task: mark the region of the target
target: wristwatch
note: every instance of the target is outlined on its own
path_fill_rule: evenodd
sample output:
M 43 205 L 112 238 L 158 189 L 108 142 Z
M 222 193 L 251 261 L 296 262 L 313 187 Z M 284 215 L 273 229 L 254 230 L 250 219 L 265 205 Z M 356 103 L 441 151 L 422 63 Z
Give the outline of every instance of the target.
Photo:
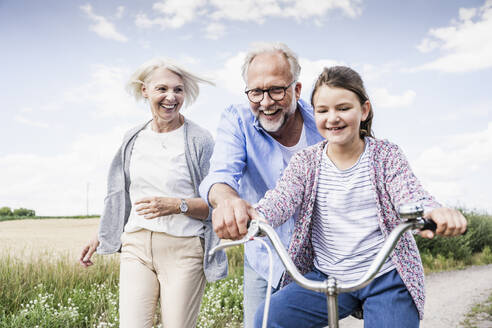
M 186 199 L 181 199 L 181 202 L 179 208 L 181 213 L 186 213 L 188 210 L 188 205 L 185 200 Z

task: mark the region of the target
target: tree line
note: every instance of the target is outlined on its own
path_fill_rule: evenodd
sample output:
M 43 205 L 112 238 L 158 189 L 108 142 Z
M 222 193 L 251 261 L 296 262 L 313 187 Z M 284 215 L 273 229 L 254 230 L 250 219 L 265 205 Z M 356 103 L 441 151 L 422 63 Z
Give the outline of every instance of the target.
M 19 217 L 24 216 L 31 217 L 35 216 L 35 210 L 24 208 L 11 209 L 10 207 L 5 206 L 0 208 L 0 217 L 12 216 Z

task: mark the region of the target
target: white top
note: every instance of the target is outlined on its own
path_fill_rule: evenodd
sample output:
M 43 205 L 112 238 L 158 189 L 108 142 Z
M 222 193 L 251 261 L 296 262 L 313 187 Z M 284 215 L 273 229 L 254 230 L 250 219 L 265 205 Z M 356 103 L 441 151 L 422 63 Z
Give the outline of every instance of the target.
M 345 170 L 339 170 L 325 153 L 328 145 L 324 147 L 315 203 L 312 236 L 312 242 L 315 254 L 314 265 L 318 270 L 344 283 L 352 283 L 358 280 L 367 270 L 384 243 L 384 239 L 378 223 L 376 196 L 370 181 L 370 168 L 369 157 L 365 148 L 356 164 Z M 384 264 L 377 276 L 384 274 L 395 268 L 389 258 Z
M 131 182 L 129 193 L 132 206 L 129 218 L 124 230 L 130 232 L 146 229 L 151 231 L 164 232 L 176 236 L 202 236 L 204 231 L 203 223 L 199 220 L 191 218 L 183 214 L 176 214 L 150 219 L 146 219 L 135 212 L 135 202 L 145 197 L 161 197 L 194 198 L 195 194 L 185 156 L 184 131 L 183 126 L 173 131 L 164 133 L 155 133 L 149 123 L 146 128 L 137 135 L 132 152 L 129 169 Z
M 305 132 L 304 123 L 302 127 L 301 135 L 298 142 L 294 145 L 289 147 L 283 145 L 279 143 L 283 158 L 284 163 L 284 167 L 286 167 L 290 160 L 293 155 L 297 152 L 307 147 L 308 146 L 306 137 Z

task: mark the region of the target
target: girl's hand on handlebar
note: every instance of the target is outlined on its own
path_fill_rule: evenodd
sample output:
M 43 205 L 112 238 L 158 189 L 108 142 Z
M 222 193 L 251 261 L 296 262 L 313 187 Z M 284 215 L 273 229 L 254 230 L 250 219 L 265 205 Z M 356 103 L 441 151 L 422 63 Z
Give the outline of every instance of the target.
M 437 228 L 435 233 L 429 230 L 420 231 L 420 235 L 425 238 L 432 239 L 436 235 L 449 236 L 447 237 L 457 236 L 462 234 L 466 231 L 467 223 L 465 218 L 458 210 L 447 208 L 441 207 L 443 208 L 437 208 L 428 213 L 425 213 L 423 217 L 426 219 L 431 219 L 437 224 Z

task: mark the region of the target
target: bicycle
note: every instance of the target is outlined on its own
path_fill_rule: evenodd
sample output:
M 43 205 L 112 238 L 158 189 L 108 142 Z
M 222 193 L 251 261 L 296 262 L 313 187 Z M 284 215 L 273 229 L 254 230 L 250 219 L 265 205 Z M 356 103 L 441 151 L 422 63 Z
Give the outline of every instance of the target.
M 406 220 L 395 227 L 388 237 L 367 271 L 359 280 L 354 283 L 345 285 L 339 284 L 334 277 L 329 277 L 324 281 L 316 281 L 307 279 L 298 271 L 284 247 L 280 239 L 275 231 L 271 226 L 264 222 L 256 220 L 251 221 L 246 235 L 240 240 L 223 243 L 210 250 L 209 255 L 213 255 L 217 251 L 225 248 L 243 244 L 257 237 L 267 236 L 270 240 L 274 248 L 286 269 L 294 281 L 302 287 L 313 291 L 325 293 L 327 297 L 327 309 L 328 323 L 330 328 L 339 328 L 338 294 L 355 291 L 365 287 L 372 281 L 395 247 L 400 237 L 407 231 L 411 229 L 430 230 L 435 231 L 437 227 L 435 223 L 431 220 L 423 219 L 423 206 L 419 204 L 407 204 L 400 206 L 399 217 Z M 266 328 L 266 324 L 268 319 L 268 311 L 271 288 L 271 279 L 269 279 L 262 327 Z M 269 247 L 267 247 L 268 252 L 270 253 Z

